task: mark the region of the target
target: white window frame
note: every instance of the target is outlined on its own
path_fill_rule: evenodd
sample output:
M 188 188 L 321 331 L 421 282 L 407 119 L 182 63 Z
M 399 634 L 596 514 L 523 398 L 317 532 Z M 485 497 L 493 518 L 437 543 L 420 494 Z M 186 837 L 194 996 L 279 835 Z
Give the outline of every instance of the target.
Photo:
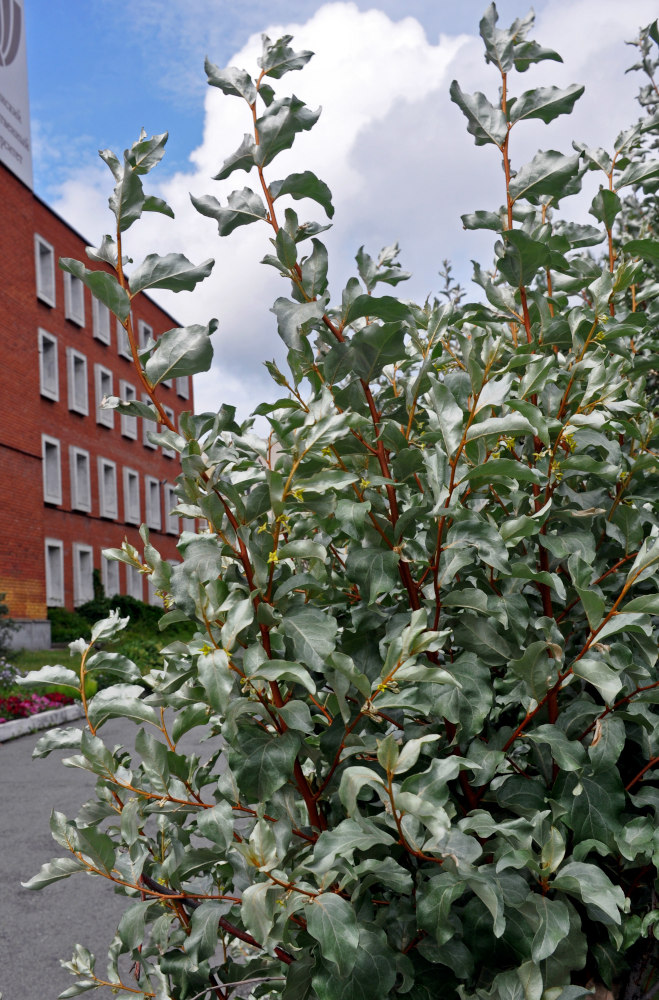
M 157 436 L 158 430 L 158 424 L 154 421 L 142 417 L 142 442 L 145 447 L 154 450 L 159 446 L 149 439 L 149 431 Z M 142 402 L 148 404 L 152 402 L 148 394 L 142 394 Z
M 126 594 L 141 601 L 143 600 L 143 574 L 134 566 L 126 564 L 125 567 L 126 589 L 125 590 Z
M 118 493 L 117 472 L 116 463 L 108 459 L 99 456 L 97 461 L 99 490 L 99 500 L 100 516 L 107 519 L 118 520 Z M 113 480 L 113 485 L 111 489 L 109 488 L 108 477 L 108 472 Z
M 158 478 L 147 475 L 145 478 L 145 521 L 148 527 L 157 531 L 162 531 L 162 511 L 160 489 L 160 482 Z
M 164 510 L 165 514 L 164 521 L 164 527 L 165 533 L 178 536 L 180 532 L 179 516 L 171 513 L 172 508 L 178 505 L 178 498 L 175 493 L 175 489 L 173 485 L 169 483 L 165 483 L 163 487 L 164 493 Z
M 102 408 L 101 403 L 104 397 L 113 395 L 113 372 L 101 364 L 95 363 L 94 368 L 95 401 L 96 409 L 96 423 L 109 428 L 113 428 L 115 411 L 109 408 Z
M 124 466 L 123 473 L 124 522 L 131 524 L 140 524 L 140 492 L 139 473 L 135 470 Z
M 116 322 L 117 348 L 119 356 L 131 361 L 133 360 L 128 335 L 118 318 Z
M 50 607 L 63 607 L 65 602 L 64 585 L 64 563 L 63 542 L 57 539 L 45 538 L 44 543 L 45 572 L 46 584 L 46 604 Z M 55 575 L 53 574 L 50 553 L 56 553 L 57 566 Z
M 35 257 L 36 293 L 39 300 L 52 307 L 56 306 L 55 261 L 54 247 L 39 235 L 35 233 Z
M 85 308 L 84 285 L 82 280 L 69 272 L 64 272 L 64 288 L 65 310 L 65 318 L 74 323 L 80 327 L 84 327 L 85 323 Z
M 92 314 L 93 334 L 94 338 L 107 345 L 111 344 L 111 314 L 109 308 L 94 296 L 92 296 Z
M 74 595 L 74 606 L 78 606 L 85 603 L 93 598 L 93 574 L 94 566 L 93 547 L 89 545 L 81 543 L 73 543 L 73 573 Z M 83 577 L 83 560 L 89 560 L 89 566 L 90 570 L 87 581 Z
M 138 435 L 137 422 L 137 417 L 127 414 L 120 414 L 121 436 L 134 440 L 136 440 Z M 122 379 L 119 384 L 120 388 L 119 394 L 121 399 L 126 402 L 135 401 L 137 398 L 137 393 L 135 387 L 130 383 Z
M 40 373 L 40 394 L 45 397 L 54 401 L 59 401 L 58 343 L 57 337 L 40 328 L 38 332 L 39 365 Z M 46 352 L 52 351 L 51 357 L 54 358 L 54 371 L 49 373 L 46 364 Z
M 163 410 L 171 422 L 176 427 L 176 421 L 174 412 L 172 408 L 167 406 L 163 406 Z M 175 450 L 162 445 L 162 455 L 167 458 L 175 458 L 177 454 Z
M 91 509 L 91 468 L 90 455 L 88 451 L 72 445 L 69 449 L 69 456 L 71 491 L 71 508 L 89 513 Z
M 43 492 L 44 502 L 58 505 L 62 504 L 61 446 L 59 440 L 47 435 L 42 435 L 42 460 L 43 482 Z M 49 464 L 52 465 L 52 461 L 49 463 L 47 456 L 49 452 L 56 455 L 56 474 L 54 480 L 49 481 Z
M 138 341 L 139 351 L 144 350 L 149 341 L 154 340 L 154 334 L 153 329 L 150 324 L 146 323 L 144 320 L 138 320 Z
M 101 573 L 105 596 L 109 598 L 121 593 L 120 584 L 119 562 L 102 557 Z
M 89 411 L 88 394 L 88 382 L 87 359 L 85 355 L 71 347 L 67 347 L 66 351 L 67 359 L 68 403 L 69 410 L 87 416 Z M 79 394 L 77 384 L 77 373 L 79 365 L 84 372 L 84 392 Z
M 190 396 L 189 391 L 189 376 L 181 376 L 176 378 L 176 387 L 177 395 L 183 399 L 188 400 Z

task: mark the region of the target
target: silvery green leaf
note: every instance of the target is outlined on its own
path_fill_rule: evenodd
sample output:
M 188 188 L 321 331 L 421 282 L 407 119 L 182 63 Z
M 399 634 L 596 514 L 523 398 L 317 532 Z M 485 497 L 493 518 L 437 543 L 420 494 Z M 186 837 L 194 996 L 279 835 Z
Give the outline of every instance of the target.
M 176 292 L 184 290 L 192 291 L 198 283 L 209 275 L 215 263 L 211 258 L 200 265 L 194 265 L 182 254 L 170 253 L 163 257 L 156 254 L 149 254 L 132 273 L 129 280 L 129 284 L 132 295 L 150 289 L 165 289 Z
M 225 95 L 241 97 L 250 104 L 256 100 L 256 89 L 250 76 L 246 71 L 231 67 L 221 69 L 206 59 L 205 68 L 209 85 L 219 88 Z
M 349 976 L 355 965 L 359 943 L 360 933 L 354 910 L 350 903 L 335 893 L 327 892 L 316 895 L 306 908 L 305 913 L 309 934 L 319 942 L 322 956 L 337 966 L 339 976 L 344 977 Z
M 127 319 L 130 313 L 130 299 L 127 293 L 121 286 L 116 278 L 104 271 L 93 271 L 88 269 L 80 262 L 71 258 L 60 258 L 60 265 L 62 270 L 70 272 L 84 283 L 96 298 L 103 303 L 123 322 Z
M 158 719 L 153 708 L 140 699 L 144 692 L 144 688 L 139 685 L 123 684 L 117 684 L 99 691 L 88 704 L 89 719 L 93 726 L 97 729 L 110 718 L 123 717 L 131 718 L 134 722 L 145 722 L 158 726 Z
M 58 858 L 43 865 L 40 871 L 26 882 L 21 883 L 26 889 L 40 889 L 55 882 L 68 877 L 76 872 L 85 870 L 84 862 L 73 856 L 70 856 L 62 858 Z
M 227 207 L 222 207 L 215 197 L 211 196 L 196 197 L 191 195 L 191 200 L 197 211 L 201 214 L 214 219 L 218 222 L 218 228 L 220 236 L 226 236 L 233 232 L 236 228 L 256 222 L 265 220 L 267 216 L 266 209 L 261 198 L 249 188 L 244 188 L 240 191 L 235 191 L 229 195 Z
M 329 187 L 311 171 L 305 171 L 301 173 L 291 173 L 284 179 L 271 182 L 269 186 L 271 195 L 274 200 L 284 195 L 288 195 L 296 200 L 307 198 L 314 200 L 324 208 L 328 217 L 332 218 L 334 214 L 334 208 L 331 200 L 332 196 Z
M 208 326 L 197 325 L 169 330 L 158 338 L 154 349 L 145 364 L 145 373 L 153 385 L 174 377 L 180 377 L 207 371 L 211 368 L 213 353 L 211 337 L 217 328 L 217 321 L 212 319 Z
M 456 80 L 451 83 L 450 92 L 451 100 L 456 103 L 467 119 L 468 123 L 467 128 L 474 137 L 476 145 L 492 144 L 501 147 L 507 135 L 508 127 L 505 116 L 499 108 L 494 107 L 482 93 L 467 94 L 463 92 Z

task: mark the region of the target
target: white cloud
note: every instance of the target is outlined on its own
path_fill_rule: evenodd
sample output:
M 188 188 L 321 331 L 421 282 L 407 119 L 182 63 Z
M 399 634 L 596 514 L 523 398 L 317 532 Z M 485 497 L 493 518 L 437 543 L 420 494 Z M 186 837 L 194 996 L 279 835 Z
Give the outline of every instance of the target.
M 312 169 L 330 184 L 336 209 L 335 227 L 325 236 L 333 263 L 330 275 L 334 300 L 338 299 L 357 247 L 363 242 L 373 252 L 397 239 L 401 242 L 403 263 L 416 274 L 407 294 L 423 297 L 438 287 L 437 271 L 443 258 L 451 257 L 462 280 L 469 276 L 468 258 L 489 259 L 491 242 L 487 234 L 464 233 L 458 215 L 474 209 L 495 207 L 502 199 L 502 179 L 495 149 L 475 147 L 459 111 L 448 100 L 448 82 L 456 75 L 466 91 L 496 92 L 497 80 L 492 68 L 484 66 L 480 41 L 470 36 L 442 37 L 433 45 L 419 23 L 411 17 L 396 23 L 378 9 L 360 12 L 354 3 L 329 3 L 302 24 L 282 24 L 268 29 L 272 38 L 283 31 L 294 35 L 295 47 L 314 49 L 316 56 L 302 73 L 291 73 L 275 84 L 278 93 L 294 91 L 311 107 L 323 104 L 322 116 L 312 132 L 301 135 L 292 151 L 281 155 L 267 173 L 270 181 L 292 170 Z M 196 379 L 197 408 L 216 408 L 222 401 L 237 404 L 242 417 L 272 389 L 260 362 L 283 354 L 270 308 L 274 298 L 289 291 L 274 271 L 258 263 L 270 249 L 268 227 L 255 224 L 220 241 L 213 222 L 194 213 L 187 195 L 211 193 L 224 199 L 233 187 L 256 186 L 256 179 L 239 172 L 222 184 L 209 180 L 251 125 L 247 105 L 210 88 L 205 98 L 205 126 L 202 144 L 191 154 L 191 169 L 163 181 L 159 191 L 176 209 L 176 223 L 154 215 L 130 232 L 132 253 L 183 251 L 193 260 L 216 257 L 215 274 L 192 296 L 162 294 L 162 304 L 183 322 L 204 322 L 214 314 L 220 321 L 213 371 Z M 572 137 L 609 146 L 617 130 L 637 116 L 633 100 L 639 81 L 623 73 L 633 54 L 621 42 L 633 32 L 627 26 L 646 23 L 653 15 L 651 0 L 628 0 L 622 12 L 616 0 L 551 0 L 543 8 L 534 36 L 564 54 L 565 66 L 546 62 L 519 79 L 524 90 L 539 83 L 587 82 L 588 91 L 574 115 L 548 127 L 519 129 L 512 150 L 517 166 L 539 147 L 569 150 Z M 110 225 L 106 209 L 109 183 L 90 173 L 70 176 L 53 206 L 90 237 L 99 237 Z M 260 51 L 260 40 L 255 35 L 230 62 L 251 69 Z M 321 219 L 321 210 L 307 202 L 295 204 L 300 213 Z

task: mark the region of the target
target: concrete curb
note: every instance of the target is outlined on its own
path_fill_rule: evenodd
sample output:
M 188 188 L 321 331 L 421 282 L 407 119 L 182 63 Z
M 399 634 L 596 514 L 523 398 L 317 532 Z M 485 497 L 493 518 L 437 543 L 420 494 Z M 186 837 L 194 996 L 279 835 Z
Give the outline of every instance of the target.
M 0 724 L 0 743 L 4 742 L 67 722 L 74 721 L 85 716 L 81 704 L 74 704 L 23 718 Z

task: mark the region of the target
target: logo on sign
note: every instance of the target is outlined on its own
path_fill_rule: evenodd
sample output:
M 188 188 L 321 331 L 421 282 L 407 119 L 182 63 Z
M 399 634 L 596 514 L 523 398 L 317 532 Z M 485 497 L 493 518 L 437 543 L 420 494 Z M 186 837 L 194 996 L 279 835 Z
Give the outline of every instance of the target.
M 8 66 L 13 62 L 17 54 L 20 41 L 22 12 L 18 0 L 0 0 L 0 66 Z

